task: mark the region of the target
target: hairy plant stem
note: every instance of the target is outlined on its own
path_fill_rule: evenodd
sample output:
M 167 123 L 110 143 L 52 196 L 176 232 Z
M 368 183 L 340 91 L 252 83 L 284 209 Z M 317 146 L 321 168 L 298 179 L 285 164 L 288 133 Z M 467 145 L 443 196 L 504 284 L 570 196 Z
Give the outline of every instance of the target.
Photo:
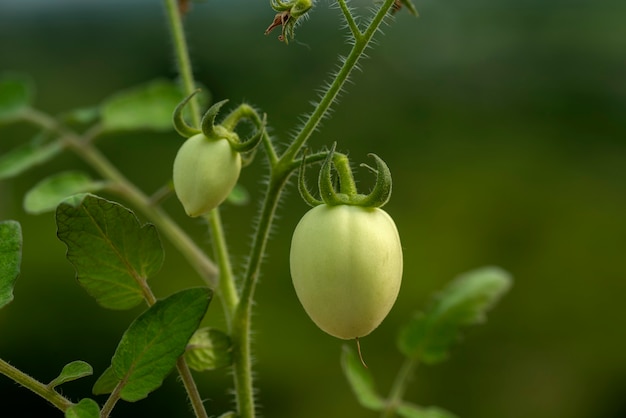
M 260 268 L 278 202 L 289 177 L 297 167 L 294 163 L 297 154 L 324 117 L 382 22 L 384 17 L 393 3 L 393 0 L 386 0 L 381 9 L 377 12 L 362 36 L 355 36 L 355 42 L 347 58 L 328 89 L 292 143 L 281 157 L 273 165 L 259 221 L 253 242 L 248 263 L 240 300 L 233 325 L 232 335 L 235 384 L 237 397 L 238 413 L 239 418 L 255 418 L 254 392 L 252 378 L 252 363 L 250 342 L 251 324 L 251 311 Z
M 417 361 L 413 359 L 406 359 L 398 373 L 394 382 L 388 398 L 387 399 L 386 406 L 381 415 L 381 418 L 393 418 L 398 407 L 402 401 L 406 387 L 409 381 L 413 376 L 414 369 L 417 367 Z
M 196 88 L 195 81 L 193 75 L 190 57 L 184 31 L 182 19 L 177 0 L 164 0 L 168 18 L 168 24 L 170 28 L 172 37 L 175 55 L 175 60 L 177 64 L 185 93 L 186 96 L 190 95 Z M 192 122 L 195 128 L 200 128 L 201 116 L 200 109 L 197 97 L 195 96 L 190 99 L 189 104 L 191 111 Z
M 350 52 L 344 61 L 340 69 L 312 113 L 282 157 L 281 161 L 293 161 L 299 151 L 316 129 L 337 97 L 343 86 L 356 66 L 364 51 L 367 47 L 380 26 L 384 18 L 393 4 L 395 0 L 385 0 L 381 8 L 377 11 L 364 32 L 354 35 L 354 43 Z
M 239 296 L 236 289 L 234 276 L 229 259 L 229 253 L 227 244 L 224 238 L 224 233 L 219 208 L 215 208 L 207 216 L 211 231 L 213 235 L 212 239 L 214 250 L 214 256 L 220 268 L 219 277 L 219 294 L 224 305 L 224 311 L 228 329 L 232 330 L 232 320 L 239 301 Z
M 0 373 L 6 376 L 22 386 L 30 390 L 41 397 L 45 399 L 60 410 L 65 412 L 67 409 L 74 405 L 71 401 L 67 399 L 53 389 L 31 377 L 3 360 L 0 358 Z
M 237 398 L 238 416 L 242 418 L 251 418 L 255 416 L 254 392 L 252 375 L 251 334 L 251 313 L 255 289 L 259 274 L 261 264 L 281 193 L 291 172 L 273 170 L 271 174 L 253 242 L 240 301 L 234 318 L 232 336 L 235 386 Z

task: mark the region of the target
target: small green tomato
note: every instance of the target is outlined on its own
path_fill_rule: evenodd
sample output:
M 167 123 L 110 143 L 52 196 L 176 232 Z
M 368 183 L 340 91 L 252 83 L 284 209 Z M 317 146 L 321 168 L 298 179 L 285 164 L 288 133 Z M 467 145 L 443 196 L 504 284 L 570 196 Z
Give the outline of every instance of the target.
M 323 204 L 315 207 L 305 214 L 294 231 L 290 255 L 290 269 L 296 293 L 306 312 L 319 328 L 331 335 L 341 339 L 353 339 L 367 335 L 379 325 L 390 311 L 397 297 L 400 287 L 403 268 L 402 250 L 398 231 L 391 217 L 383 209 L 346 205 L 331 206 Z
M 228 140 L 221 138 L 209 138 L 201 133 L 190 137 L 186 140 L 177 153 L 173 167 L 173 179 L 175 191 L 187 214 L 192 217 L 203 215 L 216 207 L 226 199 L 236 184 L 241 170 L 241 157 L 239 153 L 233 150 Z

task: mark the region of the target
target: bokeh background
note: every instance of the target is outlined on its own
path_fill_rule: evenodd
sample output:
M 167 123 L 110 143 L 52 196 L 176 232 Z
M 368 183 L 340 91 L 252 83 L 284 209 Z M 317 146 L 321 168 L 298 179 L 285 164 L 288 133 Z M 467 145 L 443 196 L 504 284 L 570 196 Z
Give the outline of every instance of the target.
M 499 265 L 515 275 L 515 287 L 491 313 L 486 324 L 468 330 L 445 364 L 420 368 L 406 396 L 419 404 L 443 406 L 464 418 L 625 418 L 626 410 L 626 4 L 623 0 L 417 0 L 419 20 L 402 11 L 378 40 L 321 130 L 312 137 L 311 146 L 318 149 L 335 141 L 359 163 L 372 151 L 387 160 L 394 177 L 394 195 L 386 208 L 400 228 L 407 268 L 399 301 L 381 327 L 361 343 L 380 392 L 386 393 L 402 360 L 395 347 L 395 332 L 438 290 L 459 273 L 485 265 Z M 0 70 L 29 74 L 37 85 L 36 107 L 53 114 L 96 104 L 116 91 L 157 78 L 177 77 L 161 1 L 0 0 Z M 297 41 L 287 46 L 262 33 L 274 16 L 266 1 L 210 0 L 195 4 L 186 21 L 196 75 L 217 100 L 248 101 L 266 112 L 277 142 L 285 143 L 338 62 L 336 55 L 348 52 L 338 10 L 329 8 L 331 1 L 319 0 L 309 19 L 297 32 Z M 114 312 L 101 309 L 77 284 L 62 243 L 55 238 L 54 215 L 28 216 L 21 209 L 22 195 L 43 176 L 71 168 L 90 169 L 69 153 L 14 180 L 0 182 L 0 219 L 19 219 L 24 229 L 23 269 L 15 290 L 16 300 L 0 312 L 0 357 L 43 381 L 51 380 L 65 363 L 81 358 L 94 366 L 96 377 L 105 369 L 122 333 L 139 311 Z M 254 322 L 257 387 L 263 417 L 376 417 L 358 406 L 338 366 L 342 342 L 320 332 L 300 308 L 291 285 L 287 263 L 291 232 L 306 208 L 292 186 L 282 204 L 258 293 Z M 174 133 L 113 134 L 100 139 L 99 146 L 132 179 L 151 192 L 169 180 L 172 160 L 181 141 Z M 183 417 L 187 408 L 183 391 L 173 375 L 158 392 L 138 404 L 119 404 L 115 417 Z M 61 416 L 41 400 L 0 375 L 0 417 Z M 235 262 L 241 265 L 250 244 L 250 219 L 257 213 L 257 203 L 244 207 L 226 207 L 223 214 Z M 199 284 L 197 277 L 173 248 L 166 243 L 166 264 L 152 283 L 161 297 L 183 286 Z M 217 416 L 232 405 L 228 370 L 197 376 L 210 413 Z M 27 125 L 0 126 L 0 153 L 28 140 L 37 132 Z M 165 205 L 203 247 L 211 249 L 203 222 L 187 219 L 173 198 Z M 240 179 L 255 199 L 261 195 L 262 156 Z M 62 386 L 64 394 L 75 400 L 89 395 L 95 376 Z M 207 323 L 223 327 L 218 303 L 213 305 Z M 358 0 L 356 8 L 365 13 L 370 4 Z M 367 187 L 369 173 L 358 174 Z

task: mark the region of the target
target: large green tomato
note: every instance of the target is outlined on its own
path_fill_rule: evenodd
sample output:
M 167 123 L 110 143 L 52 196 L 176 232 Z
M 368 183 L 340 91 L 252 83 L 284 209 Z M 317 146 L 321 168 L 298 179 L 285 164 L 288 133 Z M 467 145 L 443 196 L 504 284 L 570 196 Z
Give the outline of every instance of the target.
M 365 336 L 375 329 L 391 310 L 399 292 L 403 268 L 402 248 L 397 228 L 389 215 L 381 209 L 346 205 L 330 206 L 323 204 L 315 207 L 305 214 L 295 229 L 292 240 L 290 256 L 290 269 L 296 293 L 307 314 L 322 330 L 333 336 L 343 339 L 352 339 Z
M 241 159 L 240 154 L 232 149 L 228 140 L 207 138 L 204 134 L 197 134 L 187 139 L 177 153 L 173 167 L 173 180 L 176 193 L 188 215 L 194 217 L 202 215 L 216 207 L 226 199 L 236 184 L 241 170 Z

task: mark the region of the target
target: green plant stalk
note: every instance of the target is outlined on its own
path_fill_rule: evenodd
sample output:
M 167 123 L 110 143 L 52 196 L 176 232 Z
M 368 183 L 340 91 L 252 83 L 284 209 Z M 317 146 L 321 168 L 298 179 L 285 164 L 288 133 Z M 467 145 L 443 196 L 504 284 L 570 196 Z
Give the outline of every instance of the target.
M 350 52 L 339 71 L 305 124 L 304 124 L 292 143 L 282 156 L 281 161 L 293 161 L 296 155 L 316 129 L 331 106 L 360 59 L 389 10 L 393 4 L 395 0 L 386 0 L 373 17 L 365 31 L 359 36 L 355 35 L 355 40 Z
M 165 4 L 168 20 L 168 24 L 170 28 L 174 47 L 175 58 L 186 96 L 191 94 L 196 88 L 195 81 L 193 75 L 190 59 L 181 16 L 177 0 L 165 0 Z M 190 99 L 189 105 L 191 110 L 192 123 L 195 128 L 199 128 L 201 123 L 201 118 L 200 109 L 197 97 L 195 96 Z
M 268 186 L 255 236 L 253 242 L 240 301 L 233 323 L 232 339 L 233 345 L 233 362 L 236 396 L 239 418 L 251 418 L 255 416 L 255 409 L 252 370 L 251 339 L 251 311 L 255 288 L 267 242 L 282 190 L 286 184 L 288 176 L 292 171 L 286 173 L 273 171 Z
M 182 380 L 189 397 L 190 402 L 197 418 L 208 418 L 202 399 L 197 388 L 197 386 L 184 356 L 180 356 L 177 361 L 177 370 Z
M 398 407 L 402 401 L 408 382 L 413 377 L 414 371 L 417 366 L 417 361 L 414 359 L 407 358 L 401 367 L 394 381 L 393 385 L 386 403 L 386 406 L 381 415 L 381 418 L 393 418 Z
M 43 398 L 60 410 L 64 412 L 69 408 L 74 405 L 72 402 L 61 395 L 53 389 L 31 377 L 1 359 L 0 360 L 0 374 L 4 375 Z
M 250 340 L 251 324 L 251 312 L 256 284 L 258 280 L 259 272 L 278 202 L 289 177 L 297 167 L 294 163 L 296 155 L 319 124 L 329 109 L 383 20 L 394 0 L 385 0 L 384 4 L 371 21 L 363 36 L 357 37 L 350 53 L 328 89 L 293 142 L 273 167 L 258 226 L 254 237 L 239 304 L 233 325 L 232 333 L 235 386 L 237 398 L 238 414 L 239 418 L 253 418 L 255 413 Z
M 232 329 L 232 320 L 239 301 L 239 296 L 236 289 L 234 275 L 229 260 L 229 253 L 227 244 L 224 238 L 224 233 L 219 208 L 215 208 L 206 216 L 208 220 L 211 230 L 214 234 L 212 238 L 214 250 L 214 256 L 218 264 L 222 267 L 219 272 L 219 292 L 224 308 L 225 317 L 229 331 Z

